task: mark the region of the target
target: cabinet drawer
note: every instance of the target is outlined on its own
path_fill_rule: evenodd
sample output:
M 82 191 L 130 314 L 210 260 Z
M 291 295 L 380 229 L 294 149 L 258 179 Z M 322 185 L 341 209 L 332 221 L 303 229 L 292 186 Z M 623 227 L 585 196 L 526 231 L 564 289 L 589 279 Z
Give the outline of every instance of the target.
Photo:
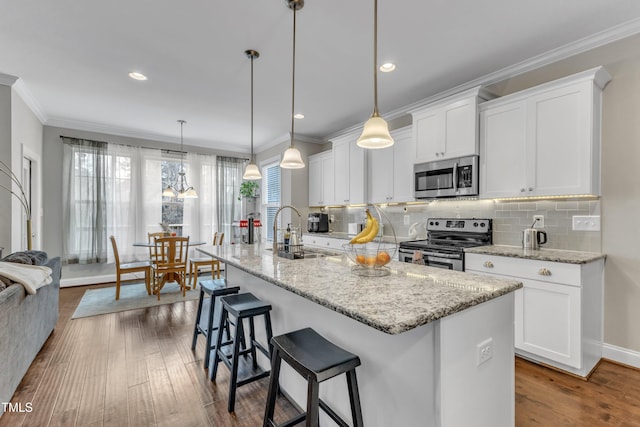
M 544 282 L 559 283 L 579 287 L 581 284 L 581 266 L 577 264 L 571 264 L 515 258 L 499 256 L 479 254 L 465 254 L 465 270 L 496 274 L 540 281 Z
M 321 236 L 309 235 L 303 235 L 303 245 L 311 247 L 328 249 L 337 250 L 342 250 L 342 245 L 348 242 L 347 240 L 335 238 Z

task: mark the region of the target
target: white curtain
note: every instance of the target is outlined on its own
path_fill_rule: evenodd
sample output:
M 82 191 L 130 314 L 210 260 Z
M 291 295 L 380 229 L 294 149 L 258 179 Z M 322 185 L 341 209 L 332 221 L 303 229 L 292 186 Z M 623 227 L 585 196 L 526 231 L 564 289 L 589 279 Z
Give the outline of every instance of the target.
M 232 225 L 233 221 L 242 219 L 242 203 L 239 199 L 239 191 L 246 161 L 242 159 L 236 158 L 217 156 L 217 211 L 218 229 L 225 233 L 225 240 L 228 242 L 233 240 L 233 229 Z
M 106 213 L 106 194 L 107 144 L 102 142 L 83 140 L 72 138 L 63 138 L 63 250 L 62 259 L 64 263 L 79 263 L 84 264 L 105 262 L 107 258 Z
M 183 235 L 189 236 L 191 242 L 202 241 L 212 244 L 213 233 L 217 231 L 216 207 L 216 156 L 191 153 L 187 153 L 185 168 L 186 175 L 189 185 L 194 187 L 198 195 L 198 199 L 184 199 L 184 218 Z

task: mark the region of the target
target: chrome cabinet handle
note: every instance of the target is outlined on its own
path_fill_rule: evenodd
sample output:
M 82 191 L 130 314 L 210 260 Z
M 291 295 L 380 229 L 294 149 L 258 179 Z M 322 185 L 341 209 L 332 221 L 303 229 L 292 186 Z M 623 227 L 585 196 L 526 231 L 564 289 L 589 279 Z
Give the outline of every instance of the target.
M 530 187 L 528 189 L 529 192 L 533 191 L 533 189 L 534 188 Z
M 489 268 L 493 268 L 494 266 L 494 264 L 490 261 L 485 261 L 483 265 L 484 267 Z
M 521 192 L 525 192 L 525 188 L 521 188 L 520 191 Z
M 538 272 L 539 275 L 546 276 L 551 276 L 551 271 L 549 269 L 545 268 L 541 268 Z

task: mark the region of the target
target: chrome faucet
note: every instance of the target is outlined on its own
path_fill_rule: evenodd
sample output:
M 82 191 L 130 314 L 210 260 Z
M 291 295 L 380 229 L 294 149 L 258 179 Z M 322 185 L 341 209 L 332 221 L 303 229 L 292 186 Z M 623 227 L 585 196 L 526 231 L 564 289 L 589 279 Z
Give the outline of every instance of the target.
M 273 230 L 273 254 L 276 255 L 277 253 L 277 230 L 278 216 L 281 211 L 286 208 L 289 208 L 296 212 L 299 218 L 298 224 L 300 229 L 300 241 L 302 238 L 301 215 L 297 208 L 291 205 L 286 205 L 279 208 L 276 212 L 274 217 Z

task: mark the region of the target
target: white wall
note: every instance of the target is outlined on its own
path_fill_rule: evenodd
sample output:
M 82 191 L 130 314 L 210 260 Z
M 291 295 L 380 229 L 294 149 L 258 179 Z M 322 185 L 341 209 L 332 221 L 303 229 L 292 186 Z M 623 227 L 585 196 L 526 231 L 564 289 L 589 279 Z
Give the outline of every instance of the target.
M 11 165 L 11 155 L 12 151 L 11 140 L 11 87 L 0 84 L 0 158 L 6 165 Z M 4 251 L 3 255 L 7 255 L 11 249 L 11 239 L 12 195 L 3 189 L 0 189 L 0 247 L 4 247 Z M 11 180 L 3 174 L 0 174 L 0 182 L 4 187 L 11 188 Z
M 42 158 L 43 126 L 40 121 L 14 89 L 11 98 L 11 126 L 13 171 L 20 177 L 23 157 L 28 157 L 32 162 L 32 232 L 36 234 L 33 240 L 33 249 L 40 249 L 42 245 L 41 225 L 42 221 L 41 211 L 42 203 Z M 23 209 L 20 204 L 14 202 L 12 212 L 12 252 L 26 249 L 23 244 L 23 234 L 25 226 L 22 222 Z

